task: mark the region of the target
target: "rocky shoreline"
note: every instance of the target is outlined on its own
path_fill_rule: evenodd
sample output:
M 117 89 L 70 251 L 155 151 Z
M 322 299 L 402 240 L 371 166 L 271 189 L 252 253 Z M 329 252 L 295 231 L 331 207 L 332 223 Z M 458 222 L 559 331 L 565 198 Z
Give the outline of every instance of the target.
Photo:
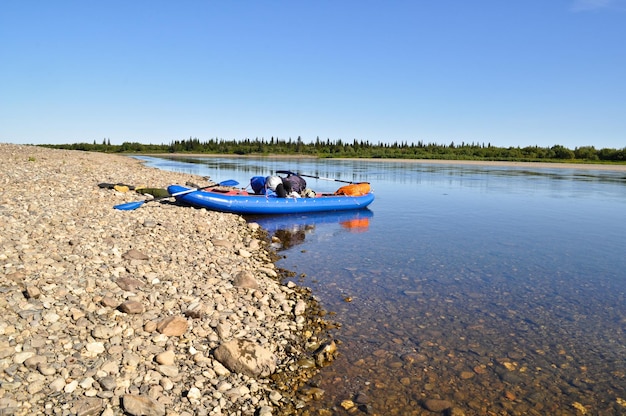
M 272 254 L 260 228 L 238 216 L 156 202 L 131 211 L 114 210 L 113 205 L 144 199 L 140 194 L 98 187 L 98 183 L 119 183 L 163 188 L 172 183 L 209 185 L 206 178 L 148 168 L 138 161 L 122 156 L 0 143 L 0 393 L 0 414 L 31 415 L 274 415 L 294 413 L 306 396 L 296 391 L 334 352 L 326 336 L 324 315 L 306 289 L 281 283 L 281 271 L 274 266 Z

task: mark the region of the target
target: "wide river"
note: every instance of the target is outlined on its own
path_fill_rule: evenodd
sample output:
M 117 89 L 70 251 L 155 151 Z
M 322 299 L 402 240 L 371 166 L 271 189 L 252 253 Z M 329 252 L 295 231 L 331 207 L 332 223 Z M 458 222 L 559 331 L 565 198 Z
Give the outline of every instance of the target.
M 349 213 L 254 219 L 283 242 L 279 266 L 296 272 L 295 282 L 310 288 L 340 328 L 335 335 L 339 343 L 339 357 L 311 382 L 325 391 L 323 398 L 309 405 L 309 410 L 332 409 L 332 414 L 433 415 L 429 410 L 447 409 L 448 414 L 483 415 L 626 415 L 626 171 L 524 164 L 499 166 L 392 161 L 247 158 L 187 158 L 167 159 L 140 157 L 150 165 L 163 169 L 209 176 L 217 182 L 233 178 L 246 187 L 251 177 L 286 170 L 338 180 L 370 182 L 377 198 L 368 210 Z M 306 178 L 309 187 L 319 191 L 335 191 L 343 182 Z M 356 406 L 346 411 L 340 404 L 350 399 Z

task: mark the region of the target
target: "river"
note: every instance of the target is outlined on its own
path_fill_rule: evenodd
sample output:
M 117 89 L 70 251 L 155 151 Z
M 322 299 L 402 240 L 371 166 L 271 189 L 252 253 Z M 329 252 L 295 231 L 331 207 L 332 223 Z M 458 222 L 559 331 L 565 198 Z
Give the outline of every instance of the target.
M 341 327 L 336 333 L 340 356 L 311 382 L 326 393 L 306 408 L 313 413 L 319 409 L 331 409 L 333 414 L 426 415 L 437 406 L 452 414 L 481 415 L 503 414 L 604 415 L 626 414 L 626 171 L 528 165 L 487 166 L 476 164 L 310 159 L 236 158 L 225 157 L 168 159 L 142 157 L 150 166 L 211 177 L 215 181 L 235 179 L 245 186 L 253 176 L 288 170 L 337 180 L 370 182 L 377 198 L 368 210 L 350 213 L 274 218 L 251 218 L 282 239 L 280 267 L 294 271 L 296 283 L 309 287 Z M 306 178 L 309 186 L 317 191 L 333 191 L 342 185 L 337 181 Z

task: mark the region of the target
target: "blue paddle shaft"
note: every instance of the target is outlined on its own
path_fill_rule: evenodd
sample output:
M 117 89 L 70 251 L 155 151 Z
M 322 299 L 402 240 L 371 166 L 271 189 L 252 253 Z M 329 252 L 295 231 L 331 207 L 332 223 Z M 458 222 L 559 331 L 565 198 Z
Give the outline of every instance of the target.
M 152 201 L 156 201 L 172 197 L 174 197 L 194 192 L 200 190 L 199 188 L 192 188 L 187 190 L 175 193 L 166 197 L 161 198 L 157 198 L 150 200 L 139 201 L 126 203 L 117 205 L 112 208 L 120 210 L 133 210 L 141 207 L 144 203 Z M 214 185 L 202 189 L 204 189 L 219 186 L 236 186 L 240 183 L 235 180 L 227 180 Z

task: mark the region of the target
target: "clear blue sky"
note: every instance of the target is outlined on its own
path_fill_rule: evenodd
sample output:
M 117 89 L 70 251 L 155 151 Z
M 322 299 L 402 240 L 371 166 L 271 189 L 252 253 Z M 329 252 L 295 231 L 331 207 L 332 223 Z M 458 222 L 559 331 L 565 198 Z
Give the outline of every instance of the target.
M 269 1 L 126 1 L 8 1 L 0 1 L 0 142 L 40 144 L 111 141 L 114 145 L 126 141 L 159 144 L 190 137 L 232 139 L 254 138 L 357 140 L 380 142 L 490 143 L 496 146 L 546 146 L 626 148 L 626 0 L 549 0 Z

